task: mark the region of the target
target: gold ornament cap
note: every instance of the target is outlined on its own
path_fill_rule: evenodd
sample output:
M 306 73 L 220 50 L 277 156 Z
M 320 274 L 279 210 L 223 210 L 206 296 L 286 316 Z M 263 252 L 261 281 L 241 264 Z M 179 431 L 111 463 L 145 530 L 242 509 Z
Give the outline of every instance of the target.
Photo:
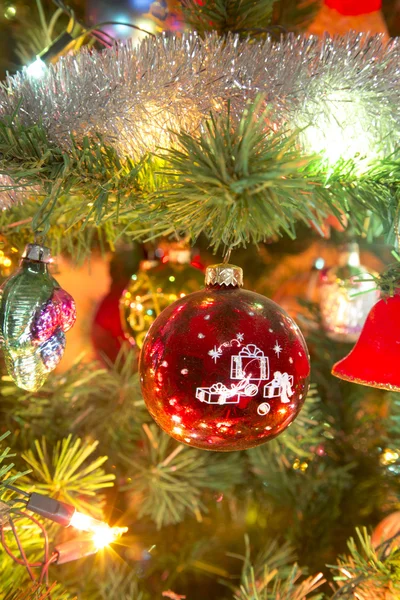
M 51 260 L 51 253 L 49 248 L 41 245 L 33 243 L 34 244 L 27 244 L 23 252 L 22 257 L 24 259 L 39 262 L 49 263 Z
M 243 270 L 237 266 L 229 264 L 217 264 L 206 267 L 205 281 L 206 285 L 222 285 L 236 287 L 243 287 Z

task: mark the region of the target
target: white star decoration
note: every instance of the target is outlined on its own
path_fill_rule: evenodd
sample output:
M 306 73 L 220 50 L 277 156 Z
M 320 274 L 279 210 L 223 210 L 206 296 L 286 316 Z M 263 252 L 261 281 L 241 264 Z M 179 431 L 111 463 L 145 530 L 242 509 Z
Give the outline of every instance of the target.
M 244 338 L 244 334 L 240 333 L 236 334 L 236 337 L 239 342 L 242 342 Z
M 276 341 L 275 346 L 273 348 L 278 358 L 279 358 L 280 353 L 282 352 L 282 348 L 278 343 L 278 341 Z
M 215 363 L 216 363 L 217 359 L 221 357 L 222 353 L 222 351 L 221 349 L 214 346 L 214 348 L 207 353 L 211 356 Z

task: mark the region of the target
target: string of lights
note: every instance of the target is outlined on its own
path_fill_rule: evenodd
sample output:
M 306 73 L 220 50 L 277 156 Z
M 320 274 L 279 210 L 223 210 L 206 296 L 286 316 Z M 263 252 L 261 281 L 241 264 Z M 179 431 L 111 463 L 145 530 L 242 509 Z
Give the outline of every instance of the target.
M 149 32 L 138 26 L 132 23 L 124 23 L 117 21 L 105 21 L 90 27 L 80 20 L 77 19 L 74 10 L 61 0 L 53 0 L 53 3 L 69 17 L 69 21 L 65 31 L 63 32 L 36 56 L 36 58 L 27 68 L 27 73 L 33 77 L 40 77 L 48 64 L 52 62 L 74 44 L 87 36 L 92 36 L 94 40 L 109 48 L 118 41 L 102 28 L 108 25 L 122 25 L 134 29 L 151 36 L 155 37 L 153 33 Z M 74 37 L 72 33 L 77 24 L 83 31 Z
M 45 495 L 34 492 L 28 493 L 10 484 L 4 484 L 5 488 L 17 495 L 9 500 L 10 508 L 4 521 L 0 523 L 0 541 L 5 551 L 15 563 L 25 567 L 31 580 L 48 585 L 48 574 L 51 564 L 64 564 L 93 554 L 115 542 L 127 531 L 127 527 L 111 527 L 106 523 L 79 512 L 73 506 Z M 18 525 L 24 518 L 38 528 L 43 538 L 43 560 L 29 560 L 23 546 L 18 530 Z M 45 525 L 34 515 L 47 519 L 64 527 L 71 527 L 82 533 L 79 537 L 57 544 L 51 551 Z M 7 534 L 11 533 L 18 548 L 19 557 L 11 546 Z M 39 573 L 36 577 L 34 571 L 39 568 Z

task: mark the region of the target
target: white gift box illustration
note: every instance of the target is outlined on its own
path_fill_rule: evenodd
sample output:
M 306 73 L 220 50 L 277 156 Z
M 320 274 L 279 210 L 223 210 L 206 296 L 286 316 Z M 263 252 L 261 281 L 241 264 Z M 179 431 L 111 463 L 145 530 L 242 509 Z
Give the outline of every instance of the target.
M 249 344 L 241 349 L 238 355 L 231 356 L 231 378 L 235 380 L 241 380 L 245 378 L 260 381 L 269 379 L 269 361 L 268 357 L 264 355 L 263 351 L 253 344 Z
M 292 375 L 288 375 L 288 373 L 282 373 L 278 371 L 274 373 L 274 379 L 264 386 L 264 398 L 274 398 L 279 397 L 282 402 L 290 402 L 289 398 L 294 394 L 292 389 L 294 380 Z
M 220 383 L 216 383 L 209 387 L 199 388 L 196 389 L 196 398 L 203 402 L 210 404 L 237 404 L 239 401 L 239 394 L 232 395 L 230 390 L 224 384 L 219 382 Z
M 196 389 L 196 398 L 203 402 L 210 404 L 237 404 L 242 396 L 247 397 L 255 396 L 258 392 L 258 386 L 250 383 L 248 378 L 229 388 L 220 382 L 216 383 L 209 387 L 199 388 Z

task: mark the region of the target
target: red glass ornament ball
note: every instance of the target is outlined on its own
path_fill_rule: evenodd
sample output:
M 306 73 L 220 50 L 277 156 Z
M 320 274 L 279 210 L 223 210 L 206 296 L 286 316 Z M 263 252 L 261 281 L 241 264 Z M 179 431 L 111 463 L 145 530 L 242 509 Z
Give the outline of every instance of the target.
M 296 323 L 274 302 L 256 293 L 235 287 L 214 285 L 180 299 L 163 311 L 154 322 L 145 339 L 140 358 L 140 371 L 143 395 L 149 412 L 162 429 L 179 441 L 201 449 L 221 451 L 241 450 L 257 446 L 277 436 L 289 426 L 298 414 L 305 400 L 308 389 L 310 368 L 309 355 L 305 341 Z

